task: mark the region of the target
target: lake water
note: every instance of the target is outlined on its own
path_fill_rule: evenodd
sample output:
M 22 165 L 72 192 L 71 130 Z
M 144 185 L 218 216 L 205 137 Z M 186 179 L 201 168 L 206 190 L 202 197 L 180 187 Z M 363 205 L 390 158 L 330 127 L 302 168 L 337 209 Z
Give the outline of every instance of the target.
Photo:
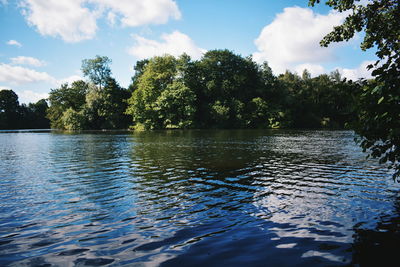
M 367 160 L 353 140 L 353 133 L 346 131 L 321 131 L 220 130 L 216 131 L 168 131 L 144 133 L 130 133 L 114 132 L 71 134 L 52 132 L 0 132 L 0 265 L 37 266 L 97 266 L 101 265 L 156 266 L 332 266 L 381 263 L 383 259 L 397 258 L 400 226 L 400 203 L 399 186 L 393 182 L 389 171 L 372 160 Z

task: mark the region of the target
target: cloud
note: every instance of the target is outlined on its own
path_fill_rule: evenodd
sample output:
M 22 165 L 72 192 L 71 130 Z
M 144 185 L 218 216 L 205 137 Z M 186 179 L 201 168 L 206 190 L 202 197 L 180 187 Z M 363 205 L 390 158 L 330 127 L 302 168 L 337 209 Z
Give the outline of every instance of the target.
M 6 86 L 0 85 L 0 91 L 3 90 L 12 90 L 10 87 Z
M 139 59 L 149 58 L 154 56 L 158 56 L 168 54 L 175 56 L 179 56 L 185 53 L 196 59 L 200 58 L 206 51 L 206 50 L 198 47 L 190 37 L 178 31 L 175 31 L 170 34 L 161 34 L 161 41 L 150 40 L 138 35 L 134 36 L 135 41 L 135 45 L 128 49 L 128 53 L 134 56 Z
M 55 37 L 60 37 L 65 41 L 70 43 L 91 39 L 95 36 L 97 29 L 97 20 L 105 15 L 112 25 L 118 20 L 122 26 L 139 26 L 147 24 L 162 24 L 167 22 L 170 17 L 177 19 L 181 18 L 181 14 L 176 3 L 172 0 L 121 0 L 117 1 L 113 0 L 70 0 L 66 1 L 54 0 L 21 0 L 20 5 L 23 14 L 30 25 L 36 28 L 40 34 Z
M 134 26 L 132 27 L 148 24 L 163 24 L 167 22 L 170 17 L 177 19 L 181 19 L 181 14 L 175 1 L 169 0 L 121 0 L 117 1 L 113 0 L 89 0 L 93 3 L 96 3 L 107 12 L 107 17 L 113 25 L 117 16 L 120 20 L 122 26 Z
M 56 37 L 60 37 L 67 42 L 76 42 L 93 38 L 95 35 L 97 28 L 96 22 L 97 16 L 97 12 L 90 10 L 82 5 L 83 1 L 79 0 L 70 0 L 66 1 L 54 0 L 24 0 L 20 3 L 23 8 L 23 14 L 30 25 L 35 26 L 40 34 Z
M 334 25 L 339 25 L 347 14 L 333 11 L 326 15 L 315 14 L 310 8 L 290 7 L 284 9 L 283 13 L 278 14 L 272 23 L 264 27 L 257 39 L 254 41 L 258 51 L 253 54 L 254 60 L 260 63 L 266 60 L 275 73 L 282 73 L 287 69 L 293 69 L 297 65 L 306 63 L 313 64 L 330 61 L 335 58 L 333 47 L 325 48 L 320 47 L 319 43 L 322 38 L 333 29 Z
M 71 76 L 70 76 L 66 78 L 61 79 L 56 81 L 56 85 L 58 86 L 62 86 L 61 85 L 66 83 L 70 84 L 74 82 L 74 81 L 83 80 L 84 80 L 84 78 L 78 75 L 73 75 Z
M 16 85 L 37 82 L 47 82 L 54 83 L 55 79 L 51 76 L 45 72 L 40 72 L 30 69 L 18 66 L 9 65 L 9 64 L 0 63 L 0 82 L 4 82 Z
M 338 67 L 334 69 L 337 70 L 341 73 L 342 77 L 346 78 L 349 80 L 357 81 L 357 80 L 362 78 L 367 79 L 371 79 L 372 75 L 371 74 L 372 70 L 367 70 L 367 66 L 376 62 L 374 61 L 363 61 L 359 66 L 353 69 Z M 327 71 L 323 66 L 316 64 L 309 64 L 305 63 L 307 64 L 301 64 L 294 67 L 294 71 L 296 71 L 300 76 L 303 72 L 305 68 L 306 69 L 310 72 L 312 77 L 314 77 L 322 74 L 327 73 Z
M 35 92 L 31 90 L 24 90 L 22 91 L 16 90 L 16 94 L 18 95 L 18 99 L 20 103 L 35 103 L 40 100 L 43 99 L 47 99 L 49 95 L 48 93 L 41 93 Z
M 8 1 L 6 0 L 0 0 L 0 5 L 7 5 L 8 3 Z
M 9 45 L 20 47 L 22 47 L 22 44 L 15 40 L 10 40 L 6 43 Z
M 19 56 L 17 57 L 11 58 L 11 64 L 16 65 L 29 65 L 37 67 L 45 66 L 46 64 L 45 62 L 38 59 L 31 57 Z
M 337 68 L 342 75 L 344 77 L 350 80 L 356 81 L 357 80 L 361 78 L 369 79 L 372 78 L 371 72 L 373 72 L 371 70 L 367 70 L 367 66 L 376 62 L 374 61 L 363 61 L 358 67 L 354 69 L 340 68 L 339 67 Z
M 303 71 L 306 69 L 308 70 L 312 77 L 313 77 L 326 73 L 326 71 L 324 67 L 318 64 L 314 64 L 306 63 L 305 64 L 301 64 L 294 67 L 295 72 L 296 72 L 300 75 L 302 75 Z

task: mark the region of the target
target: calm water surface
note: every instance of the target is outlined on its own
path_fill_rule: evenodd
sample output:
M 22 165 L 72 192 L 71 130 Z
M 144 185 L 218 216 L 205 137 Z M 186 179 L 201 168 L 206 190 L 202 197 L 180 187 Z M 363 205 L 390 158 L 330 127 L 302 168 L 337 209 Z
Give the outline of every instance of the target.
M 387 169 L 366 157 L 354 143 L 352 132 L 340 131 L 182 131 L 142 133 L 98 133 L 70 134 L 51 132 L 0 133 L 0 266 L 97 266 L 101 265 L 156 266 L 317 266 L 366 265 L 392 257 L 397 260 L 400 223 L 400 201 L 399 186 L 393 182 Z

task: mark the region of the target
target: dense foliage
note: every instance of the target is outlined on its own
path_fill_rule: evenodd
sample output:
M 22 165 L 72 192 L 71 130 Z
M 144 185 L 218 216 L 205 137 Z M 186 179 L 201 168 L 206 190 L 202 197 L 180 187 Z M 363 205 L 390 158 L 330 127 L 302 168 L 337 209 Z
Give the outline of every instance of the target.
M 81 80 L 52 89 L 48 99 L 50 106 L 43 99 L 35 104 L 19 105 L 17 95 L 9 90 L 2 90 L 0 96 L 0 122 L 2 128 L 46 128 L 48 121 L 44 116 L 46 112 L 52 128 L 71 130 L 102 129 L 126 129 L 130 127 L 134 129 L 241 128 L 344 128 L 350 123 L 356 121 L 358 103 L 362 96 L 361 83 L 343 80 L 337 71 L 312 78 L 308 71 L 304 70 L 301 76 L 288 71 L 284 74 L 275 77 L 267 63 L 261 65 L 257 64 L 249 57 L 245 58 L 226 50 L 214 50 L 206 52 L 200 60 L 195 61 L 185 54 L 177 58 L 169 55 L 138 61 L 135 67 L 136 72 L 128 89 L 122 88 L 111 75 L 110 59 L 98 56 L 94 59 L 83 59 L 82 68 L 89 81 Z
M 22 104 L 21 106 L 19 103 L 17 94 L 11 90 L 0 90 L 0 129 L 49 129 L 49 121 L 46 117 L 46 113 L 48 106 L 46 100 L 43 99 L 38 101 L 37 103 L 31 103 L 28 105 Z
M 83 60 L 82 67 L 83 73 L 89 78 L 89 82 L 83 81 L 74 81 L 71 85 L 65 84 L 59 88 L 51 90 L 49 97 L 50 106 L 48 110 L 48 118 L 50 119 L 52 128 L 71 130 L 100 129 L 123 129 L 128 127 L 129 117 L 124 114 L 127 107 L 126 100 L 131 95 L 128 91 L 120 86 L 111 75 L 111 71 L 109 65 L 111 60 L 106 57 L 97 56 L 95 59 L 89 59 Z
M 369 151 L 371 156 L 379 158 L 381 162 L 389 161 L 396 170 L 394 177 L 400 177 L 400 58 L 400 0 L 371 0 L 363 4 L 358 0 L 330 0 L 325 3 L 340 12 L 350 12 L 342 25 L 338 26 L 321 41 L 322 46 L 327 46 L 333 42 L 347 41 L 353 37 L 355 33 L 363 31 L 365 35 L 361 46 L 363 50 L 375 48 L 378 59 L 375 64 L 369 66 L 375 79 L 371 81 L 365 81 L 359 103 L 359 116 L 354 128 L 361 138 L 361 145 L 365 151 Z M 319 0 L 309 0 L 310 5 L 320 2 Z
M 111 75 L 110 59 L 98 56 L 94 59 L 83 60 L 82 68 L 89 81 L 81 80 L 52 89 L 48 99 L 50 107 L 44 99 L 35 104 L 19 105 L 17 95 L 9 89 L 0 92 L 0 128 L 48 128 L 48 121 L 45 117 L 46 112 L 52 128 L 71 130 L 100 129 L 126 129 L 130 127 L 136 129 L 201 128 L 344 128 L 356 119 L 358 103 L 362 95 L 361 83 L 343 80 L 337 71 L 312 78 L 307 69 L 300 75 L 288 71 L 284 74 L 275 77 L 267 63 L 258 66 L 250 57 L 245 58 L 226 50 L 213 50 L 206 53 L 201 60 L 194 61 L 186 54 L 176 58 L 169 55 L 138 61 L 135 67 L 136 72 L 128 89 L 121 88 Z
M 260 66 L 250 58 L 244 58 L 227 50 L 214 50 L 206 52 L 201 60 L 193 61 L 185 54 L 178 58 L 167 55 L 138 62 L 137 71 L 130 88 L 134 91 L 128 101 L 127 113 L 133 117 L 133 127 L 137 129 L 194 128 L 278 128 L 282 127 L 305 128 L 344 128 L 347 123 L 352 122 L 356 115 L 356 103 L 360 90 L 360 85 L 341 78 L 338 72 L 312 78 L 306 69 L 301 77 L 288 71 L 284 74 L 277 77 L 273 74 L 267 63 Z

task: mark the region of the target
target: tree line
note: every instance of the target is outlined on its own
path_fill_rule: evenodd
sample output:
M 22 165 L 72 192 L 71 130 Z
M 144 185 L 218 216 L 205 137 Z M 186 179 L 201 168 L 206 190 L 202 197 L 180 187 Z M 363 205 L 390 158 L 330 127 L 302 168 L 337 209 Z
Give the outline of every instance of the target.
M 46 128 L 50 124 L 51 128 L 70 130 L 113 129 L 142 129 L 146 130 L 159 129 L 246 128 L 331 128 L 342 129 L 357 120 L 357 107 L 363 83 L 344 80 L 338 71 L 312 78 L 309 72 L 305 69 L 301 76 L 289 71 L 276 77 L 266 62 L 261 65 L 254 62 L 251 57 L 243 57 L 228 50 L 213 50 L 208 52 L 199 60 L 192 60 L 186 53 L 179 57 L 168 55 L 138 61 L 135 66 L 135 74 L 132 78 L 132 82 L 128 88 L 122 88 L 112 76 L 110 66 L 111 60 L 104 56 L 97 56 L 93 59 L 82 60 L 82 72 L 88 79 L 62 85 L 58 88 L 51 90 L 47 102 L 41 99 L 37 104 L 19 105 L 17 95 L 10 90 L 2 90 L 0 96 L 1 128 Z
M 251 57 L 244 58 L 227 50 L 213 50 L 207 52 L 199 61 L 193 61 L 186 54 L 178 58 L 170 56 L 157 57 L 139 62 L 136 66 L 136 74 L 131 85 L 132 95 L 128 100 L 128 108 L 126 113 L 132 115 L 133 127 L 139 129 L 196 128 L 343 128 L 354 119 L 356 114 L 355 109 L 357 97 L 360 90 L 360 84 L 342 78 L 338 71 L 313 78 L 306 69 L 301 76 L 289 71 L 276 77 L 267 63 L 259 65 L 254 62 Z
M 305 69 L 301 76 L 289 71 L 276 77 L 267 63 L 260 65 L 254 62 L 251 57 L 243 57 L 227 50 L 214 50 L 206 52 L 200 60 L 193 60 L 186 54 L 179 57 L 168 55 L 137 61 L 132 82 L 128 88 L 122 88 L 112 76 L 110 68 L 111 60 L 107 57 L 97 56 L 93 59 L 85 59 L 82 63 L 82 72 L 89 79 L 72 82 L 51 90 L 48 100 L 49 108 L 43 99 L 36 104 L 23 105 L 17 108 L 17 97 L 14 92 L 12 99 L 13 105 L 1 107 L 2 113 L 12 119 L 2 120 L 2 129 L 9 121 L 8 128 L 35 128 L 33 119 L 26 120 L 15 114 L 29 114 L 18 110 L 36 110 L 38 104 L 42 109 L 33 113 L 41 116 L 40 129 L 49 118 L 51 128 L 71 130 L 108 129 L 138 129 L 151 130 L 155 129 L 254 128 L 345 128 L 357 118 L 357 105 L 362 86 L 360 82 L 346 81 L 337 71 L 312 78 L 309 72 Z M 4 95 L 11 90 L 2 90 Z
M 18 97 L 14 91 L 10 90 L 0 90 L 0 130 L 9 129 L 48 129 L 50 125 L 49 119 L 47 119 L 47 115 L 48 105 L 45 99 L 40 100 L 36 103 L 24 104 L 19 104 Z

